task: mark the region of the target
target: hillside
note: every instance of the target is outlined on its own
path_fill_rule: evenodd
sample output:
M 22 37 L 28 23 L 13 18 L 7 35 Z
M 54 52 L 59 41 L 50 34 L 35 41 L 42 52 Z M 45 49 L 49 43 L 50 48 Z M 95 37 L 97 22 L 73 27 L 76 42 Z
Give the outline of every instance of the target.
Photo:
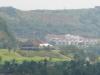
M 4 7 L 0 8 L 0 16 L 1 16 L 6 20 L 8 25 L 9 25 L 9 27 L 12 31 L 13 32 L 14 32 L 17 37 L 29 37 L 27 38 L 32 37 L 30 38 L 34 37 L 33 33 L 34 33 L 38 36 L 42 38 L 44 35 L 49 33 L 62 34 L 67 33 L 80 35 L 84 36 L 95 37 L 100 37 L 100 7 L 97 7 L 88 9 L 84 9 L 68 10 L 35 10 L 27 11 L 23 11 L 10 7 Z

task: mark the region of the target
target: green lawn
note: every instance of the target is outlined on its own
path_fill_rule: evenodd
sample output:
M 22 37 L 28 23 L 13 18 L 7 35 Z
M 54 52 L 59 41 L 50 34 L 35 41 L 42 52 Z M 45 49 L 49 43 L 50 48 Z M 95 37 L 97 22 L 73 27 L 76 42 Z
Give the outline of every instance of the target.
M 20 50 L 16 50 L 16 52 L 11 51 L 10 53 L 7 49 L 0 49 L 0 59 L 2 59 L 2 62 L 6 61 L 10 61 L 14 59 L 18 62 L 21 62 L 25 60 L 28 61 L 41 61 L 45 59 L 45 58 L 49 60 L 54 62 L 58 61 L 62 61 L 69 60 L 67 61 L 71 60 L 71 58 L 63 55 L 61 54 L 60 54 L 59 50 L 45 51 L 47 50 L 35 51 L 30 51 Z

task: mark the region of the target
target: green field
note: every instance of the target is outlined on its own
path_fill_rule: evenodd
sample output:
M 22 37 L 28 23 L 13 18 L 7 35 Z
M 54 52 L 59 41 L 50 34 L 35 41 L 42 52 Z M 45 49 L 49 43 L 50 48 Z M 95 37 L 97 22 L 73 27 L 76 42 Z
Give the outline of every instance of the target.
M 45 51 L 47 50 L 36 51 L 32 51 L 18 50 L 14 51 L 16 52 L 12 51 L 10 52 L 6 49 L 0 49 L 0 58 L 2 62 L 6 61 L 10 61 L 14 59 L 15 60 L 18 62 L 21 62 L 25 60 L 28 61 L 43 61 L 45 59 L 49 59 L 47 60 L 55 62 L 58 61 L 63 61 L 67 60 L 70 61 L 71 59 L 71 57 L 65 56 L 59 53 L 61 52 L 59 50 Z

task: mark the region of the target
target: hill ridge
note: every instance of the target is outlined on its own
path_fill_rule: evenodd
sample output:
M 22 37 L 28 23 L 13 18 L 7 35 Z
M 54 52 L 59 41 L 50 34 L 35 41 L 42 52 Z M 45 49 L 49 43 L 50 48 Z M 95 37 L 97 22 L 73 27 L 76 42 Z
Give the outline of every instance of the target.
M 99 15 L 100 11 L 100 7 L 98 7 L 87 9 L 78 9 L 74 10 L 76 9 L 66 10 L 38 10 L 24 11 L 10 7 L 3 7 L 5 8 L 0 8 L 0 16 L 4 17 L 4 18 L 7 22 L 7 23 L 10 28 L 15 34 L 18 37 L 28 37 L 26 38 L 34 37 L 33 34 L 34 36 L 33 32 L 37 32 L 37 35 L 41 37 L 41 38 L 48 33 L 61 34 L 65 34 L 69 33 L 70 34 L 74 34 L 84 36 L 96 37 L 100 37 L 100 28 L 99 30 L 100 26 L 100 17 L 99 19 L 100 13 Z

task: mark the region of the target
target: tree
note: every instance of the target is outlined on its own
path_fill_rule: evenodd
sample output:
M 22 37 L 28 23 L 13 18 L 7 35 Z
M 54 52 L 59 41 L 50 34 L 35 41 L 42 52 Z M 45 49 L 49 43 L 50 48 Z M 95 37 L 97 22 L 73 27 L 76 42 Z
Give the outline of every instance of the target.
M 5 48 L 11 49 L 12 48 L 16 48 L 16 40 L 14 36 L 10 30 L 6 22 L 3 18 L 0 17 L 0 32 L 3 34 L 1 36 L 3 37 L 0 39 L 2 42 Z

